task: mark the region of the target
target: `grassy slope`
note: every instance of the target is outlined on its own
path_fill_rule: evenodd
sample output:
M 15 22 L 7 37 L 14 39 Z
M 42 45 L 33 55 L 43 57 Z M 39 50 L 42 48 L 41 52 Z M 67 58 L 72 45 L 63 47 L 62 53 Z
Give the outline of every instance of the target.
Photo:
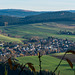
M 62 39 L 67 38 L 75 41 L 75 35 L 61 35 L 57 34 L 60 30 L 64 30 L 69 31 L 67 30 L 74 32 L 75 30 L 75 24 L 74 26 L 75 23 L 69 23 L 71 24 L 67 23 L 61 23 L 57 22 L 59 23 L 49 22 L 51 23 L 47 22 L 49 23 L 39 23 L 24 25 L 18 25 L 14 26 L 16 25 L 4 27 L 0 27 L 0 30 L 3 30 L 7 33 L 14 35 L 18 35 L 22 37 L 24 36 L 27 37 L 36 36 L 45 37 L 43 38 L 50 36 L 58 37 L 59 38 L 64 38 Z M 70 25 L 70 26 L 69 27 L 69 25 Z
M 17 42 L 21 42 L 21 39 L 15 38 L 13 38 L 6 36 L 0 34 L 0 41 L 12 42 L 15 42 L 13 41 Z
M 58 59 L 54 57 L 45 55 L 46 56 L 42 56 L 41 60 L 42 58 L 42 70 L 44 70 L 48 69 L 50 72 L 52 70 L 53 72 L 55 68 L 58 64 L 60 60 L 61 59 Z M 20 57 L 16 58 L 20 61 L 19 62 L 24 64 L 28 62 L 29 62 L 33 63 L 37 71 L 38 69 L 39 71 L 39 61 L 37 60 L 39 60 L 37 56 L 28 56 L 24 57 Z M 66 61 L 63 61 L 58 69 L 56 73 L 60 70 L 60 72 L 61 74 L 59 75 L 73 75 L 74 72 L 73 71 L 70 67 Z M 74 67 L 75 69 L 75 66 Z

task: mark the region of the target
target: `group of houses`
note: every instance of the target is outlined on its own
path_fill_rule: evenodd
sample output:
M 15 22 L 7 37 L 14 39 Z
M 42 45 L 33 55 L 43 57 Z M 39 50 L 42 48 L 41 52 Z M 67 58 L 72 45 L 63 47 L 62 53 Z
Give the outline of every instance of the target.
M 41 55 L 45 55 L 53 53 L 57 53 L 64 52 L 71 49 L 72 51 L 75 47 L 75 42 L 71 40 L 65 39 L 60 39 L 52 37 L 47 37 L 49 38 L 40 39 L 36 39 L 32 38 L 34 39 L 28 39 L 30 40 L 23 43 L 25 44 L 21 44 L 15 43 L 16 44 L 10 43 L 8 43 L 6 44 L 2 42 L 1 44 L 0 42 L 0 61 L 4 61 L 4 58 L 7 58 L 12 56 L 13 57 L 28 56 L 33 56 L 38 55 L 38 52 L 41 52 Z

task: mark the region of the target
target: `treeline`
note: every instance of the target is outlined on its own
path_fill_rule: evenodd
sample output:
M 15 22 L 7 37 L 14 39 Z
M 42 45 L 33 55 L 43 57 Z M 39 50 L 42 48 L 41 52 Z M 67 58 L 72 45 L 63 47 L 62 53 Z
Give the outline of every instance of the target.
M 75 32 L 68 31 L 64 30 L 66 31 L 60 30 L 58 34 L 62 34 L 71 35 L 75 35 Z
M 29 24 L 34 23 L 47 22 L 51 22 L 64 21 L 73 21 L 74 23 L 75 19 L 75 13 L 73 13 L 65 11 L 60 11 L 58 12 L 52 12 L 44 13 L 37 15 L 32 16 L 28 16 L 24 18 L 20 18 L 7 16 L 0 16 L 0 26 L 3 25 L 1 26 L 5 25 L 4 22 L 8 22 L 8 25 L 23 24 Z

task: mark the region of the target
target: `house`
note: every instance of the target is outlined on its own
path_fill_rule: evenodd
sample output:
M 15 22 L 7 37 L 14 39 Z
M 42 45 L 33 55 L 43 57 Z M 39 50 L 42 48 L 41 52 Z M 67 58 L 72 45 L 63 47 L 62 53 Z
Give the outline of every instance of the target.
M 3 47 L 3 43 L 0 43 L 0 47 Z

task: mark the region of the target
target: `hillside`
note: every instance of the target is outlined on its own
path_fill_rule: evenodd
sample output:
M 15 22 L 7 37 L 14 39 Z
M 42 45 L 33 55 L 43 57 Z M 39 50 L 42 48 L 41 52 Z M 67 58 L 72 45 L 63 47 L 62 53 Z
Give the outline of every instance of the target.
M 23 17 L 33 15 L 37 15 L 43 12 L 38 12 L 26 10 L 16 9 L 3 9 L 1 10 L 0 8 L 0 15 L 10 16 L 15 17 Z
M 12 42 L 15 42 L 22 43 L 21 40 L 22 39 L 14 38 L 13 38 L 6 36 L 0 34 L 0 41 Z
M 54 57 L 46 55 L 41 57 L 42 65 L 41 63 L 42 67 L 42 70 L 45 70 L 54 71 L 54 70 L 60 61 L 61 60 Z M 39 61 L 38 56 L 27 56 L 23 57 L 19 57 L 17 58 L 21 64 L 23 63 L 24 64 L 29 62 L 33 63 L 37 71 L 39 70 Z M 73 75 L 73 71 L 69 65 L 66 61 L 63 61 L 60 66 L 56 72 L 57 74 L 59 70 L 60 71 L 60 75 Z M 75 64 L 74 67 L 75 69 Z
M 34 15 L 38 15 L 42 13 L 50 12 L 54 12 L 52 11 L 38 11 L 40 12 L 36 11 L 27 10 L 17 9 L 0 9 L 0 15 L 10 16 L 15 17 L 24 17 Z M 67 10 L 65 11 L 72 12 L 73 12 L 74 14 L 75 10 Z M 57 12 L 59 12 L 58 10 Z
M 0 16 L 1 21 L 0 19 L 0 25 L 4 25 L 4 22 L 8 22 L 8 25 L 13 25 L 14 23 L 14 25 L 18 24 L 22 24 L 20 25 L 25 24 L 39 23 L 42 22 L 40 23 L 45 22 L 56 22 L 60 21 L 60 22 L 64 21 L 67 22 L 65 21 L 71 22 L 75 22 L 75 13 L 68 12 L 64 11 L 60 11 L 58 12 L 52 12 L 44 13 L 37 15 L 32 16 L 28 16 L 24 18 L 19 18 L 6 16 Z
M 61 35 L 57 33 L 61 30 L 63 30 L 70 31 L 74 33 L 75 31 L 75 13 L 73 13 L 66 11 L 57 11 L 59 12 L 54 12 L 42 13 L 38 15 L 29 16 L 22 18 L 19 17 L 18 19 L 18 17 L 4 16 L 1 15 L 0 18 L 0 29 L 2 32 L 6 32 L 5 33 L 15 37 L 16 36 L 20 36 L 20 38 L 25 38 L 23 39 L 28 38 L 35 36 L 38 36 L 44 38 L 49 37 L 47 36 L 51 36 L 59 38 L 63 38 L 63 39 L 67 38 L 71 40 L 74 40 L 75 42 L 75 35 Z M 5 22 L 9 23 L 5 26 L 4 27 L 5 23 Z
M 31 24 L 27 24 L 19 25 L 21 24 L 15 25 L 11 25 L 4 27 L 6 26 L 0 26 L 0 30 L 2 30 L 2 32 L 6 32 L 5 33 L 10 35 L 11 36 L 15 36 L 13 37 L 18 36 L 20 36 L 20 38 L 25 38 L 23 39 L 27 38 L 30 38 L 34 36 L 39 36 L 41 38 L 46 38 L 50 36 L 51 36 L 64 39 L 66 38 L 72 40 L 74 40 L 75 42 L 75 35 L 61 35 L 57 33 L 61 30 L 62 30 L 66 31 L 64 30 L 74 32 L 75 31 L 74 26 L 75 28 L 75 22 L 47 22 L 45 23 L 39 23 Z
M 0 16 L 0 26 L 4 26 L 5 24 L 3 23 L 8 22 L 8 24 L 18 24 L 20 19 L 21 18 L 7 16 L 1 15 Z
M 52 22 L 65 21 L 75 21 L 75 13 L 68 12 L 64 11 L 60 11 L 58 12 L 54 12 L 42 13 L 43 14 L 33 16 L 25 17 L 24 22 L 25 23 L 29 22 L 27 23 L 33 23 L 46 22 Z
M 75 13 L 75 10 L 67 10 L 70 12 Z

